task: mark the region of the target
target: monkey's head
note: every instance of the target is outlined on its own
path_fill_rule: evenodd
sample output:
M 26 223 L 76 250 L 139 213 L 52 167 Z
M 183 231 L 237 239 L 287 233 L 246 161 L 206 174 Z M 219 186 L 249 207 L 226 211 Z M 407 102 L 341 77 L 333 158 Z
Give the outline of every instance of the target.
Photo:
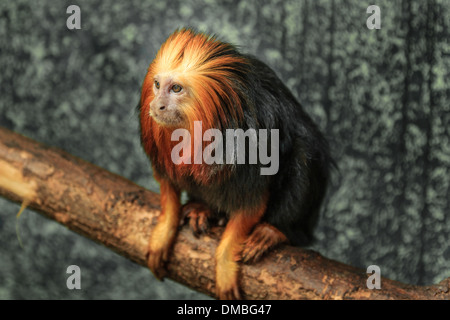
M 203 128 L 227 128 L 232 119 L 236 124 L 243 116 L 243 107 L 246 96 L 244 92 L 247 63 L 244 57 L 230 44 L 219 41 L 215 37 L 196 32 L 191 29 L 181 29 L 176 31 L 164 42 L 150 66 L 142 87 L 141 104 L 141 122 L 144 130 L 146 125 L 161 129 L 172 128 L 181 128 L 193 129 L 193 121 L 202 121 Z

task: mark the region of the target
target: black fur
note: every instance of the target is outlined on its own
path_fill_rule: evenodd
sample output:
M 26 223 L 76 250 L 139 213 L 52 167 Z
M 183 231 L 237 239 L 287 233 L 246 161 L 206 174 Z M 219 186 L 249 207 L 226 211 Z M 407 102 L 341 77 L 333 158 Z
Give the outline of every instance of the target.
M 267 210 L 264 219 L 275 226 L 283 232 L 293 245 L 307 245 L 313 239 L 312 232 L 318 218 L 320 207 L 326 191 L 330 173 L 330 166 L 334 163 L 331 158 L 328 143 L 312 120 L 304 111 L 300 104 L 271 68 L 255 58 L 249 57 L 255 78 L 261 80 L 257 82 L 257 92 L 263 93 L 256 96 L 255 105 L 258 111 L 258 121 L 266 128 L 278 128 L 280 132 L 280 165 L 279 172 L 271 180 L 269 185 L 270 197 Z

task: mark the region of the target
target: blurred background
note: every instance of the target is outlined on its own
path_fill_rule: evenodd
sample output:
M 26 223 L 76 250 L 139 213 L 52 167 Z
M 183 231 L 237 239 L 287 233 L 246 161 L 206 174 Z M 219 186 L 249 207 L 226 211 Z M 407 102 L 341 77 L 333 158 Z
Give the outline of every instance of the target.
M 327 257 L 365 269 L 374 264 L 380 267 L 382 276 L 412 284 L 431 284 L 450 276 L 450 178 L 450 2 L 446 0 L 413 1 L 285 0 L 219 1 L 215 0 L 127 1 L 30 1 L 0 1 L 0 125 L 46 144 L 54 146 L 127 178 L 158 193 L 158 185 L 153 181 L 149 163 L 140 145 L 136 107 L 147 68 L 165 38 L 177 28 L 187 26 L 217 34 L 224 40 L 240 46 L 241 50 L 255 55 L 273 68 L 327 135 L 341 172 L 335 173 L 316 233 L 317 241 L 312 248 Z M 24 212 L 18 222 L 22 248 L 16 234 L 16 215 L 21 206 L 0 197 L 0 299 L 203 299 L 207 297 L 168 280 L 162 282 L 156 281 L 148 270 L 30 210 Z M 381 30 L 368 30 L 366 8 L 374 3 L 381 8 Z M 66 9 L 73 3 L 81 8 L 81 30 L 68 30 Z M 66 268 L 74 264 L 81 268 L 81 290 L 68 290 Z

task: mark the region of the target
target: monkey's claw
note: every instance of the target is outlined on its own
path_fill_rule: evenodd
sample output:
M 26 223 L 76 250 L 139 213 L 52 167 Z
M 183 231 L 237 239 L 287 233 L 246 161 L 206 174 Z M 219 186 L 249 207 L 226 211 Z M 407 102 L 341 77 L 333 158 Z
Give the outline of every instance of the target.
M 189 202 L 183 206 L 181 210 L 182 218 L 181 220 L 183 224 L 189 219 L 189 225 L 195 236 L 197 236 L 203 233 L 207 233 L 210 228 L 209 219 L 213 213 L 205 204 L 197 202 Z

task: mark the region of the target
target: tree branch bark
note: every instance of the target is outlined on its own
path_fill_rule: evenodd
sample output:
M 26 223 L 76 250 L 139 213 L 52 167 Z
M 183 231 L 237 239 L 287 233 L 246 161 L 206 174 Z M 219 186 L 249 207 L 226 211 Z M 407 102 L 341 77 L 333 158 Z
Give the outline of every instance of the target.
M 103 244 L 140 265 L 146 266 L 147 243 L 159 213 L 159 196 L 119 176 L 55 148 L 46 146 L 0 127 L 0 195 L 19 203 L 23 203 L 76 232 Z M 382 277 L 380 289 L 367 290 L 366 283 L 368 276 L 364 270 L 353 267 L 328 259 L 313 251 L 287 246 L 283 246 L 267 255 L 262 261 L 253 265 L 243 265 L 241 287 L 246 298 L 251 299 L 450 299 L 450 277 L 433 286 L 412 286 Z M 210 234 L 196 238 L 186 226 L 179 232 L 168 267 L 168 277 L 195 290 L 214 296 L 214 254 L 222 229 L 216 226 Z

